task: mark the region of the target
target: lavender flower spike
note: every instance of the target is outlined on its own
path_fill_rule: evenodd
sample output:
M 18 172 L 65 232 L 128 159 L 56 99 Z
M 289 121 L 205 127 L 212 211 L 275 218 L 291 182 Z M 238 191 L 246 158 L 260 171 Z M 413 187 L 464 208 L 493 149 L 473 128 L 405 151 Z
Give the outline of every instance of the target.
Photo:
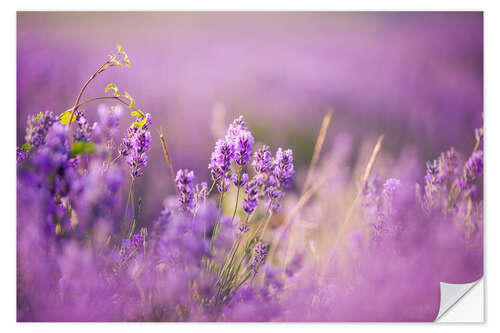
M 195 189 L 193 184 L 194 176 L 194 172 L 186 169 L 182 169 L 177 172 L 175 180 L 176 182 L 177 188 L 179 192 L 179 202 L 182 208 L 189 211 L 193 210 L 195 206 Z
M 47 134 L 50 128 L 57 120 L 55 115 L 51 111 L 47 111 L 43 113 L 41 112 L 36 116 L 28 116 L 28 126 L 26 130 L 26 134 L 25 139 L 28 144 L 33 147 L 37 148 L 44 144 Z
M 284 151 L 283 152 L 282 148 L 278 148 L 275 158 L 274 163 L 274 168 L 273 173 L 276 178 L 279 182 L 281 188 L 286 188 L 290 187 L 295 175 L 295 172 L 293 162 L 293 155 L 292 150 L 289 149 Z
M 215 150 L 212 154 L 210 162 L 208 166 L 211 176 L 214 181 L 218 181 L 222 178 L 227 178 L 230 176 L 228 174 L 230 170 L 231 161 L 234 155 L 234 147 L 230 142 L 221 139 L 216 142 Z
M 250 269 L 251 269 L 254 276 L 258 273 L 258 268 L 264 263 L 266 255 L 267 255 L 268 247 L 267 245 L 259 241 L 256 245 L 255 245 L 253 253 L 254 252 L 251 263 L 250 264 Z
M 383 189 L 382 193 L 384 197 L 388 200 L 391 200 L 399 187 L 401 183 L 400 180 L 394 178 L 390 178 L 386 180 L 386 181 L 383 185 Z
M 247 197 L 243 199 L 242 206 L 244 210 L 247 214 L 251 214 L 255 209 L 258 205 L 258 199 L 257 201 L 258 192 L 257 181 L 253 178 L 245 187 L 245 193 Z
M 91 138 L 93 132 L 97 125 L 97 123 L 90 125 L 86 118 L 81 111 L 77 111 L 76 114 L 76 125 L 75 130 L 73 134 L 73 138 L 74 142 L 81 141 L 89 142 Z
M 262 146 L 258 151 L 254 153 L 254 161 L 253 159 L 252 165 L 258 174 L 262 174 L 267 172 L 271 170 L 272 164 L 272 158 L 271 153 L 269 149 L 269 146 Z
M 483 170 L 483 151 L 479 150 L 478 151 L 472 154 L 466 163 L 464 169 L 464 173 L 466 180 L 474 180 L 477 176 L 481 174 Z
M 120 154 L 126 157 L 126 161 L 130 168 L 130 173 L 132 177 L 142 176 L 143 173 L 141 169 L 147 165 L 147 153 L 150 149 L 151 141 L 151 135 L 148 129 L 151 125 L 151 118 L 149 113 L 145 115 L 146 121 L 144 125 L 138 128 L 134 126 L 130 127 L 128 131 L 127 136 L 123 139 L 122 146 L 120 150 Z
M 250 160 L 251 155 L 252 151 L 252 147 L 254 143 L 254 139 L 252 134 L 248 129 L 244 120 L 242 116 L 238 117 L 240 118 L 235 119 L 231 125 L 230 125 L 226 134 L 226 141 L 233 144 L 234 148 L 234 155 L 233 159 L 236 164 L 240 166 L 246 165 Z

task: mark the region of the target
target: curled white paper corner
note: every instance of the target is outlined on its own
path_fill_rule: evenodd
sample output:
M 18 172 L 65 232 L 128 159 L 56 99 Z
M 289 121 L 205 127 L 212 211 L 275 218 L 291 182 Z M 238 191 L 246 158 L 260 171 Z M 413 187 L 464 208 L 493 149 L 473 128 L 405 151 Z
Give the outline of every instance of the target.
M 440 305 L 439 312 L 435 320 L 440 321 L 439 319 L 452 307 L 465 295 L 482 279 L 478 280 L 470 283 L 462 284 L 453 284 L 442 282 L 440 282 Z

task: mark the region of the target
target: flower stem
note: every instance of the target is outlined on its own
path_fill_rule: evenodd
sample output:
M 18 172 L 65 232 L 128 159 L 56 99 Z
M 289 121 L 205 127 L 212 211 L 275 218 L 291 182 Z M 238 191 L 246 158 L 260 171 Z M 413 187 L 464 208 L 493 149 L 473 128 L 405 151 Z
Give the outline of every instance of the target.
M 70 145 L 72 143 L 72 139 L 73 127 L 72 128 L 73 118 L 75 113 L 79 106 L 79 103 L 82 96 L 85 90 L 90 83 L 102 70 L 104 68 L 110 63 L 108 59 L 86 82 L 81 89 L 77 97 L 74 105 L 71 112 L 68 125 L 70 130 L 69 131 L 69 141 Z
M 237 184 L 238 184 L 237 188 L 237 192 L 236 201 L 232 218 L 232 222 L 234 222 L 234 219 L 237 211 L 239 198 L 239 195 L 241 187 L 240 185 L 242 169 L 240 168 L 239 172 L 238 173 Z

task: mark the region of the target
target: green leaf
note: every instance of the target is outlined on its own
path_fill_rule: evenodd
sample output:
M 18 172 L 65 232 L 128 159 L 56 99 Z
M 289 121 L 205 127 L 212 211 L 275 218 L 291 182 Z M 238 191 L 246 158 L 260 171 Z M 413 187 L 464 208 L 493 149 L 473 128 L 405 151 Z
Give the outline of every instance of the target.
M 73 144 L 71 148 L 71 155 L 73 156 L 87 154 L 93 153 L 95 150 L 95 146 L 93 142 L 78 141 Z
M 25 151 L 29 151 L 33 149 L 33 147 L 28 143 L 24 143 L 21 147 L 22 150 Z
M 40 120 L 43 115 L 44 114 L 40 111 L 34 119 L 34 121 L 36 121 Z
M 121 95 L 118 92 L 118 87 L 113 83 L 111 83 L 107 85 L 105 89 L 105 93 L 106 93 L 110 90 L 112 90 L 115 97 L 119 97 Z
M 141 114 L 140 110 L 136 110 L 138 111 L 133 111 L 131 114 L 131 116 L 136 117 L 140 117 L 142 116 L 142 112 Z
M 69 124 L 72 111 L 73 110 L 68 110 L 61 114 L 59 118 L 60 122 L 65 125 Z M 73 114 L 72 122 L 75 121 L 76 115 L 77 114 Z
M 132 97 L 126 90 L 124 93 L 124 97 L 129 100 L 129 106 L 127 107 L 132 108 L 135 104 L 135 99 L 133 98 Z
M 143 119 L 139 121 L 139 120 L 135 122 L 134 121 L 134 126 L 139 129 L 140 128 L 142 128 L 145 124 L 147 120 L 146 116 L 145 118 L 144 116 Z

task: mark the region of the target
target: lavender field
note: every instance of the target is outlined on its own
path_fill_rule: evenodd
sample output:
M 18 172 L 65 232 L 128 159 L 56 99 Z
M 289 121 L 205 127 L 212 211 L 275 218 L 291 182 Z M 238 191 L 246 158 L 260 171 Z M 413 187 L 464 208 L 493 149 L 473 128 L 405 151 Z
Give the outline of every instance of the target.
M 439 311 L 440 282 L 467 283 L 483 276 L 483 15 L 478 12 L 389 13 L 169 12 L 18 12 L 17 21 L 17 321 L 279 321 L 434 321 Z

